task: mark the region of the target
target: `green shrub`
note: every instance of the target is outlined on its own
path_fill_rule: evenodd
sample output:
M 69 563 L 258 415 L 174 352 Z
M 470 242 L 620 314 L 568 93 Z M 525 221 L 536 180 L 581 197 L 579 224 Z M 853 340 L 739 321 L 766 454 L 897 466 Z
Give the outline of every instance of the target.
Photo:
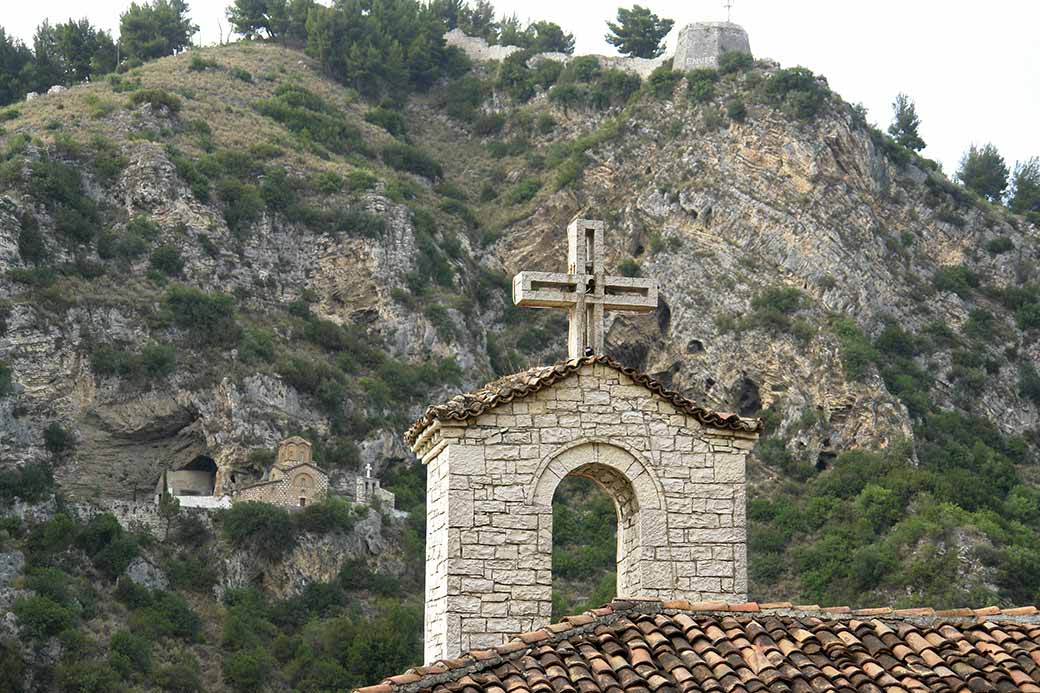
M 751 303 L 752 312 L 748 317 L 749 324 L 755 327 L 778 331 L 789 331 L 792 326 L 791 316 L 802 307 L 804 297 L 801 291 L 792 287 L 771 287 L 753 296 Z
M 1034 404 L 1040 407 L 1040 374 L 1032 363 L 1025 363 L 1020 367 L 1019 376 L 1019 391 L 1020 395 Z
M 173 664 L 159 668 L 154 675 L 154 681 L 162 690 L 168 693 L 203 693 L 203 688 L 201 680 L 200 669 L 198 662 L 190 652 L 181 652 L 175 659 Z
M 258 219 L 266 205 L 258 189 L 255 185 L 244 183 L 236 178 L 224 177 L 217 181 L 216 186 L 218 194 L 224 206 L 224 218 L 230 230 L 234 233 L 241 232 Z
M 527 67 L 527 62 L 531 55 L 529 51 L 517 51 L 501 61 L 497 72 L 495 86 L 505 91 L 517 102 L 525 102 L 534 96 L 536 87 L 540 81 L 534 70 Z M 545 78 L 550 77 L 551 73 L 547 71 Z
M 46 158 L 32 163 L 29 170 L 29 189 L 33 196 L 51 212 L 54 218 L 56 231 L 67 239 L 80 243 L 86 243 L 93 239 L 96 228 L 98 224 L 96 203 L 85 194 L 79 170 L 74 166 L 58 161 Z
M 152 664 L 151 651 L 152 646 L 149 641 L 126 630 L 120 630 L 113 634 L 109 642 L 110 652 L 119 654 L 131 665 L 134 671 L 144 674 L 150 672 Z
M 589 98 L 592 106 L 599 109 L 603 109 L 613 106 L 621 106 L 627 103 L 639 90 L 642 84 L 642 80 L 638 75 L 615 69 L 609 69 L 602 72 L 593 84 L 589 93 Z
M 73 626 L 78 619 L 74 608 L 61 605 L 49 597 L 38 595 L 17 598 L 13 607 L 13 613 L 17 617 L 20 628 L 32 637 L 39 638 L 53 636 Z
M 52 494 L 54 490 L 54 480 L 49 466 L 38 463 L 29 463 L 15 469 L 7 469 L 0 471 L 0 499 L 8 500 L 18 498 L 31 503 L 43 500 Z
M 979 286 L 980 282 L 976 273 L 968 267 L 963 266 L 948 266 L 939 268 L 933 275 L 932 282 L 934 287 L 939 291 L 953 292 L 962 298 L 967 298 L 975 288 Z
M 306 141 L 313 141 L 337 153 L 356 152 L 367 156 L 371 153 L 364 144 L 360 130 L 349 123 L 345 115 L 325 102 L 321 97 L 295 85 L 285 85 L 278 88 L 274 97 L 256 104 L 258 112 L 280 123 Z
M 1015 311 L 1015 320 L 1021 330 L 1028 330 L 1040 328 L 1040 303 L 1035 303 L 1022 306 Z
M 238 548 L 253 551 L 270 560 L 278 560 L 295 546 L 296 540 L 292 519 L 285 508 L 265 503 L 247 501 L 234 504 L 222 514 L 222 529 L 228 540 Z
M 407 129 L 406 122 L 402 114 L 398 111 L 380 107 L 367 112 L 365 116 L 365 120 L 382 128 L 395 137 L 402 139 L 406 138 L 407 134 Z
M 104 376 L 118 376 L 137 383 L 143 383 L 167 377 L 176 370 L 176 348 L 168 344 L 155 344 L 145 345 L 139 353 L 134 353 L 123 347 L 104 344 L 95 346 L 91 349 L 91 364 L 95 373 Z
M 533 199 L 542 187 L 542 182 L 537 178 L 528 177 L 522 180 L 513 187 L 506 195 L 506 201 L 510 204 L 516 205 L 525 203 Z
M 385 146 L 382 152 L 383 161 L 394 169 L 410 172 L 435 181 L 443 177 L 443 170 L 440 164 L 427 154 L 415 147 L 401 143 L 396 143 Z
M 291 357 L 277 365 L 277 371 L 288 384 L 303 393 L 313 396 L 327 412 L 340 412 L 347 396 L 346 378 L 343 372 L 320 361 L 297 357 Z
M 500 132 L 505 125 L 506 121 L 505 117 L 498 113 L 493 113 L 489 114 L 483 114 L 479 116 L 473 125 L 474 134 L 482 137 L 496 134 Z
M 735 122 L 745 122 L 747 115 L 747 109 L 743 100 L 737 97 L 735 97 L 728 100 L 726 104 L 726 113 L 729 118 Z
M 242 333 L 238 348 L 239 356 L 245 363 L 272 363 L 275 354 L 274 343 L 274 336 L 272 332 L 259 328 L 245 328 Z
M 15 385 L 13 377 L 13 370 L 6 362 L 0 361 L 0 397 L 5 397 L 14 393 L 15 389 Z
M 538 132 L 543 135 L 551 133 L 556 127 L 557 123 L 551 115 L 543 112 L 538 115 L 535 123 L 535 127 Z
M 202 344 L 231 344 L 237 341 L 240 331 L 235 319 L 234 300 L 231 296 L 219 292 L 207 293 L 188 286 L 176 285 L 170 287 L 164 294 L 162 303 L 165 316 L 175 325 L 190 331 L 196 341 Z
M 113 515 L 106 513 L 93 517 L 78 535 L 76 543 L 92 560 L 96 568 L 109 578 L 114 580 L 125 571 L 128 565 L 138 553 L 137 543 L 126 534 Z
M 236 691 L 248 692 L 259 691 L 264 688 L 274 662 L 266 651 L 260 647 L 249 649 L 243 649 L 225 656 L 223 660 L 223 677 L 226 684 Z
M 467 75 L 448 84 L 446 91 L 444 104 L 446 112 L 452 117 L 460 121 L 469 122 L 477 117 L 477 110 L 483 100 L 486 89 L 483 83 L 477 78 L 471 75 Z
M 565 84 L 557 84 L 549 91 L 548 95 L 549 101 L 561 107 L 565 112 L 573 108 L 577 108 L 586 105 L 589 101 L 590 96 L 589 91 L 586 87 L 572 83 Z
M 878 355 L 874 347 L 852 319 L 846 318 L 835 318 L 830 322 L 831 329 L 838 338 L 841 344 L 841 353 L 844 366 L 847 376 L 854 380 L 863 380 L 868 373 L 870 364 L 876 360 Z
M 829 90 L 818 82 L 816 76 L 808 69 L 801 67 L 794 67 L 777 71 L 762 83 L 761 91 L 767 101 L 779 106 L 786 114 L 805 120 L 813 119 L 825 102 Z
M 682 73 L 673 70 L 670 63 L 664 63 L 653 71 L 647 80 L 646 87 L 652 95 L 659 99 L 668 99 L 673 95 L 675 87 L 682 77 Z
M 696 103 L 706 103 L 710 101 L 714 98 L 715 92 L 714 83 L 718 81 L 719 74 L 716 70 L 709 68 L 701 68 L 690 71 L 686 76 L 687 82 L 687 94 L 690 100 Z
M 77 442 L 75 434 L 62 426 L 59 422 L 53 421 L 43 430 L 44 446 L 55 457 L 63 456 L 75 448 Z
M 132 610 L 129 621 L 132 632 L 148 639 L 154 640 L 165 637 L 176 638 L 193 643 L 198 637 L 201 627 L 201 621 L 182 596 L 177 594 L 160 590 L 145 591 L 148 595 L 144 602 Z
M 189 71 L 204 71 L 208 69 L 219 69 L 220 65 L 215 61 L 210 59 L 206 59 L 196 53 L 192 55 L 188 68 Z
M 738 51 L 723 51 L 718 58 L 718 72 L 724 75 L 747 71 L 754 66 L 754 60 L 751 55 Z
M 20 217 L 20 228 L 17 243 L 20 257 L 24 262 L 38 265 L 47 260 L 49 256 L 44 239 L 35 216 L 28 212 Z
M 319 503 L 306 506 L 295 518 L 296 524 L 302 531 L 314 533 L 327 533 L 335 531 L 347 532 L 352 528 L 355 522 L 355 512 L 345 500 L 336 496 L 331 496 Z
M 185 262 L 176 246 L 169 244 L 165 244 L 160 246 L 153 251 L 150 257 L 150 263 L 153 268 L 168 276 L 179 276 L 183 270 Z
M 171 587 L 180 590 L 188 590 L 203 593 L 209 593 L 218 580 L 216 569 L 209 556 L 183 554 L 178 557 L 169 559 L 164 565 L 165 572 L 169 579 Z
M 290 179 L 285 169 L 278 165 L 271 165 L 266 169 L 259 186 L 260 197 L 268 208 L 273 211 L 285 213 L 289 212 L 298 201 L 297 183 L 294 179 Z
M 355 191 L 367 190 L 373 188 L 378 182 L 378 178 L 368 170 L 362 169 L 354 169 L 347 176 L 347 183 L 350 190 Z
M 1006 236 L 998 236 L 988 241 L 985 246 L 986 249 L 990 254 L 997 255 L 1010 251 L 1014 249 L 1014 245 L 1011 239 Z
M 176 115 L 181 110 L 181 101 L 179 97 L 162 89 L 152 88 L 146 89 L 138 89 L 131 94 L 129 101 L 132 106 L 139 106 L 143 104 L 147 104 L 154 110 L 161 110 L 165 108 L 170 114 Z
M 234 78 L 249 83 L 253 82 L 253 78 L 250 72 L 240 67 L 235 66 L 229 69 L 229 74 Z
M 641 274 L 641 268 L 638 262 L 631 258 L 625 258 L 619 265 L 619 271 L 623 277 L 639 277 Z
M 43 557 L 60 551 L 69 547 L 76 536 L 78 528 L 76 524 L 67 514 L 58 513 L 49 521 L 33 527 L 26 542 L 26 547 L 30 556 Z
M 141 236 L 128 230 L 122 233 L 102 232 L 97 238 L 97 251 L 100 258 L 104 260 L 118 258 L 129 261 L 138 258 L 147 252 L 148 242 Z
M 120 152 L 118 146 L 113 142 L 101 136 L 94 136 L 91 141 L 91 146 L 94 151 L 94 168 L 99 180 L 108 183 L 114 182 L 125 167 L 127 162 Z

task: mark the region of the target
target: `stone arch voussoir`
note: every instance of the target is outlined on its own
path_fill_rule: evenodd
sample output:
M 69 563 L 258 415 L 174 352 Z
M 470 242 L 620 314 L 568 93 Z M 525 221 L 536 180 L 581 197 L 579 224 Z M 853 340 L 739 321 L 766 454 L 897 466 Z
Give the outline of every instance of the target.
M 624 444 L 600 438 L 587 437 L 574 440 L 555 449 L 541 460 L 534 476 L 533 482 L 526 499 L 528 504 L 545 508 L 551 507 L 554 494 L 561 481 L 568 475 L 584 476 L 599 482 L 615 501 L 619 503 L 618 490 L 605 484 L 592 473 L 597 468 L 607 468 L 630 485 L 639 508 L 650 510 L 660 510 L 666 507 L 663 487 L 647 460 L 637 451 Z

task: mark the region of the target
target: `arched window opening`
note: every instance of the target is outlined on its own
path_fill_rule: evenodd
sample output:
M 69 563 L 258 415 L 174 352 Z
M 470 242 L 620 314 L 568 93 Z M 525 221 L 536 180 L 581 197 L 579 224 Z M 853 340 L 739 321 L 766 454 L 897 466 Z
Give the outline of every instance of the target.
M 617 591 L 617 555 L 618 513 L 611 495 L 593 480 L 571 474 L 561 481 L 553 497 L 553 510 L 552 607 L 554 620 L 599 606 L 613 599 Z

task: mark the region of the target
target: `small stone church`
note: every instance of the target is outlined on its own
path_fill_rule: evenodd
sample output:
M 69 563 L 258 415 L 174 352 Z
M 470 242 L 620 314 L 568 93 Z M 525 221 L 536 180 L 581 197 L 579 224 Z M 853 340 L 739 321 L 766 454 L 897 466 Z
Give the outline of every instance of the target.
M 745 461 L 759 434 L 760 421 L 704 408 L 647 375 L 603 355 L 603 311 L 647 312 L 657 305 L 657 287 L 651 280 L 607 276 L 603 266 L 603 223 L 576 218 L 569 227 L 567 273 L 522 272 L 513 280 L 516 304 L 569 311 L 568 361 L 511 375 L 432 407 L 406 432 L 406 441 L 427 469 L 427 523 L 424 660 L 427 664 L 359 691 L 365 693 L 665 693 L 704 691 L 1040 691 L 1040 614 L 1035 607 L 954 611 L 828 608 L 748 602 Z M 562 478 L 587 477 L 611 495 L 617 512 L 617 600 L 604 607 L 551 624 L 553 495 Z
M 312 444 L 302 437 L 294 436 L 279 443 L 275 462 L 265 480 L 241 488 L 235 493 L 234 502 L 255 501 L 300 508 L 322 501 L 327 497 L 329 488 L 328 474 L 312 462 Z

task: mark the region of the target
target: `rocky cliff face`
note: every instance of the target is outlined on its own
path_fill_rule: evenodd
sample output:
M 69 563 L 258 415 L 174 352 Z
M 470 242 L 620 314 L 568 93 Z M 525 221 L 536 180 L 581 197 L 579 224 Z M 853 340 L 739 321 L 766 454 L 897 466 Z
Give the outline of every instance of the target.
M 850 378 L 833 322 L 846 316 L 869 337 L 891 323 L 917 333 L 936 323 L 959 332 L 974 310 L 986 310 L 996 335 L 984 349 L 999 363 L 971 398 L 971 407 L 1009 432 L 1035 427 L 1038 410 L 1019 395 L 1017 367 L 1002 355 L 1035 363 L 1040 347 L 1021 335 L 1010 312 L 991 297 L 936 289 L 931 277 L 942 267 L 965 267 L 995 289 L 1020 284 L 1036 262 L 1037 231 L 982 206 L 960 203 L 918 164 L 893 162 L 841 101 L 829 99 L 811 123 L 790 117 L 772 105 L 751 102 L 741 121 L 724 118 L 717 105 L 750 93 L 751 73 L 725 77 L 707 107 L 688 99 L 683 81 L 668 98 L 643 97 L 623 110 L 563 109 L 542 94 L 523 107 L 490 93 L 481 108 L 504 115 L 504 130 L 484 137 L 444 113 L 442 91 L 412 101 L 406 111 L 407 139 L 443 164 L 445 184 L 393 170 L 371 152 L 339 156 L 258 113 L 255 107 L 289 82 L 304 84 L 353 126 L 370 152 L 394 142 L 386 131 L 361 119 L 367 106 L 320 76 L 302 56 L 269 45 L 213 50 L 216 60 L 252 71 L 251 82 L 237 82 L 220 70 L 189 73 L 187 55 L 148 65 L 138 75 L 144 86 L 182 90 L 182 110 L 125 105 L 108 85 L 84 86 L 25 105 L 0 138 L 8 153 L 0 205 L 0 289 L 10 305 L 0 356 L 11 370 L 15 393 L 0 400 L 0 456 L 8 465 L 49 458 L 42 431 L 55 420 L 74 434 L 75 446 L 58 453 L 58 481 L 71 495 L 129 497 L 153 486 L 160 470 L 210 455 L 223 472 L 248 469 L 249 452 L 293 432 L 350 440 L 358 454 L 335 461 L 345 469 L 372 461 L 378 470 L 405 457 L 400 424 L 455 387 L 474 386 L 507 366 L 520 367 L 561 354 L 560 319 L 510 310 L 506 278 L 519 269 L 558 270 L 564 266 L 566 221 L 577 213 L 607 220 L 608 268 L 639 272 L 660 281 L 662 305 L 654 317 L 610 316 L 608 350 L 706 404 L 751 415 L 772 412 L 796 453 L 815 463 L 847 449 L 884 447 L 913 435 L 908 411 L 874 369 Z M 241 343 L 198 349 L 185 328 L 164 318 L 164 293 L 175 282 L 235 296 L 239 324 L 271 334 L 279 357 L 316 351 L 289 305 L 303 300 L 310 316 L 358 330 L 393 358 L 410 365 L 452 358 L 462 376 L 419 383 L 421 395 L 373 403 L 380 386 L 398 394 L 410 386 L 347 368 L 337 415 L 286 375 L 278 359 L 260 363 L 243 358 Z M 309 190 L 311 205 L 328 211 L 341 202 L 382 222 L 380 232 L 329 232 L 269 203 L 244 226 L 229 227 L 231 197 L 218 185 L 232 173 L 214 174 L 209 199 L 194 195 L 182 163 L 231 150 L 256 153 L 262 143 L 278 148 L 271 160 L 300 188 L 324 173 L 339 186 Z M 173 278 L 160 275 L 146 253 L 116 262 L 61 237 L 54 211 L 33 188 L 32 165 L 48 158 L 79 168 L 85 195 L 99 207 L 99 231 L 123 232 L 132 219 L 145 214 L 159 229 L 148 247 L 174 246 L 184 264 Z M 132 354 L 148 343 L 179 345 L 175 370 L 137 383 L 97 368 L 96 343 L 124 345 Z M 108 182 L 40 128 L 59 111 L 78 114 L 56 132 L 83 143 L 104 132 L 124 163 Z M 921 364 L 937 377 L 932 395 L 944 406 L 964 405 L 963 393 L 949 380 L 950 350 L 939 348 Z M 596 142 L 580 151 L 581 176 L 558 187 L 547 164 L 560 149 L 590 135 Z M 39 226 L 56 278 L 41 280 L 23 255 L 28 216 Z M 755 299 L 765 291 L 797 289 L 797 306 L 772 323 Z M 448 267 L 448 280 L 428 286 L 430 254 Z M 524 142 L 523 150 L 495 158 L 490 142 Z M 1008 238 L 1014 251 L 994 254 L 980 250 L 993 238 Z M 341 182 L 360 170 L 374 179 L 358 189 Z M 271 169 L 264 164 L 248 184 L 262 190 Z M 434 228 L 419 228 L 416 209 L 430 209 Z M 533 129 L 531 113 L 545 116 L 554 127 Z M 530 179 L 536 181 L 532 196 L 511 194 Z M 524 341 L 517 320 L 532 327 L 537 339 Z M 15 146 L 22 133 L 43 141 Z M 84 117 L 98 101 L 114 105 Z

